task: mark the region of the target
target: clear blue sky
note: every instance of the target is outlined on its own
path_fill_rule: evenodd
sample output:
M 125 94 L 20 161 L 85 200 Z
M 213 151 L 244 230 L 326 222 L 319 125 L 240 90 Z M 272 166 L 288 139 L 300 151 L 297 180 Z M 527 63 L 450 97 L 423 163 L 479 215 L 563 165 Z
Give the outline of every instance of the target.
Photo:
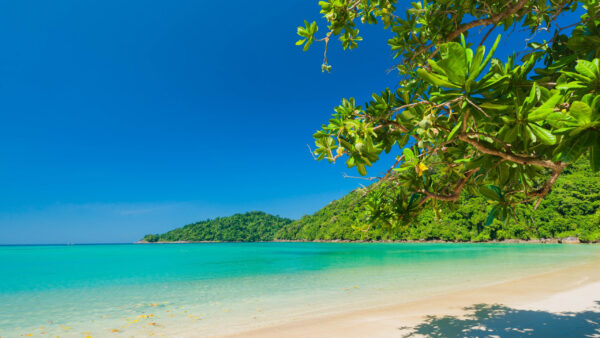
M 373 91 L 395 86 L 396 76 L 385 72 L 394 63 L 381 27 L 363 28 L 365 39 L 358 50 L 343 53 L 336 42 L 328 57 L 333 66 L 332 74 L 321 74 L 322 47 L 317 44 L 306 54 L 294 45 L 297 27 L 304 19 L 321 20 L 316 1 L 297 0 L 279 1 L 110 1 L 13 1 L 0 3 L 0 220 L 0 243 L 132 242 L 149 233 L 161 232 L 198 220 L 258 209 L 294 219 L 313 212 L 365 182 L 341 177 L 343 172 L 351 173 L 342 162 L 335 166 L 313 160 L 306 146 L 313 143 L 312 134 L 327 119 L 342 97 L 354 96 L 362 103 Z M 517 48 L 525 46 L 517 31 L 511 38 Z M 390 159 L 371 171 L 376 175 Z

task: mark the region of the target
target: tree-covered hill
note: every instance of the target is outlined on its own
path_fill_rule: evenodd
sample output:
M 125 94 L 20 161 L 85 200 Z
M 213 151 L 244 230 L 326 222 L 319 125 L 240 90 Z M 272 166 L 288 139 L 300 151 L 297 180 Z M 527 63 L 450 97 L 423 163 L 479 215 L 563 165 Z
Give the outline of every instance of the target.
M 236 241 L 248 242 L 263 241 L 269 241 L 273 240 L 275 233 L 284 226 L 292 222 L 292 220 L 267 214 L 263 212 L 254 211 L 242 214 L 236 214 L 229 217 L 221 217 L 190 224 L 170 231 L 161 235 L 156 234 L 146 235 L 143 240 L 149 242 L 194 241 L 217 241 L 221 242 Z
M 148 242 L 193 241 L 242 241 L 246 242 L 280 240 L 433 240 L 460 241 L 481 241 L 515 239 L 560 238 L 575 236 L 585 242 L 600 241 L 600 174 L 592 171 L 587 160 L 582 159 L 568 168 L 558 180 L 550 193 L 535 212 L 523 206 L 516 208 L 519 222 L 510 219 L 505 223 L 495 219 L 489 226 L 485 226 L 491 207 L 482 196 L 470 196 L 461 198 L 458 208 L 454 210 L 438 210 L 439 219 L 433 209 L 425 211 L 415 223 L 392 232 L 377 225 L 369 227 L 366 199 L 361 190 L 356 190 L 338 200 L 332 202 L 314 214 L 295 221 L 256 211 L 194 223 L 173 230 L 161 235 L 145 235 L 144 240 Z
M 587 160 L 581 160 L 566 170 L 556 183 L 552 191 L 543 201 L 538 210 L 533 213 L 524 207 L 516 207 L 520 221 L 509 220 L 506 224 L 495 219 L 490 226 L 485 226 L 491 207 L 483 197 L 463 197 L 455 211 L 442 211 L 438 220 L 433 209 L 425 211 L 416 222 L 397 231 L 390 232 L 380 227 L 368 227 L 366 208 L 366 201 L 359 189 L 338 200 L 332 202 L 311 216 L 306 216 L 285 226 L 275 235 L 275 239 L 292 240 L 332 240 L 336 239 L 349 240 L 418 240 L 479 241 L 513 239 L 557 238 L 577 236 L 583 241 L 600 241 L 600 173 L 593 173 Z

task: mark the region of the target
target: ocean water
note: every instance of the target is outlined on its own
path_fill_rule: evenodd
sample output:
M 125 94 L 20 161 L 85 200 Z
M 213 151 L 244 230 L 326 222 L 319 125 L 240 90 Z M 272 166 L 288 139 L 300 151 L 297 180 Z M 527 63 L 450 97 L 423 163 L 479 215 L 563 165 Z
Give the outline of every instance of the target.
M 43 336 L 49 337 L 164 336 L 189 335 L 201 336 L 225 333 L 326 313 L 405 302 L 446 292 L 495 283 L 571 265 L 583 263 L 600 258 L 600 246 L 590 245 L 355 243 L 209 243 L 203 244 L 36 246 L 0 246 L 0 337 Z

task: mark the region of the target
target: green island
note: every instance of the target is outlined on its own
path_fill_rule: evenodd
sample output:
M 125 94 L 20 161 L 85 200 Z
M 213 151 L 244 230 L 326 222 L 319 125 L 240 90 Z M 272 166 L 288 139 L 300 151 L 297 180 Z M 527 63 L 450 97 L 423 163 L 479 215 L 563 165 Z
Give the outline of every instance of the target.
M 254 211 L 241 214 L 236 214 L 229 217 L 220 217 L 190 224 L 181 227 L 160 235 L 156 234 L 152 234 L 146 235 L 142 240 L 146 242 L 176 242 L 180 241 L 203 242 L 247 242 L 270 241 L 275 237 L 276 232 L 286 225 L 290 224 L 293 220 L 267 214 L 259 211 Z
M 340 199 L 333 201 L 312 215 L 307 215 L 296 221 L 256 211 L 192 223 L 160 235 L 151 233 L 143 238 L 143 242 L 200 242 L 204 241 L 227 242 L 247 242 L 281 240 L 314 241 L 334 241 L 338 240 L 359 241 L 410 240 L 435 240 L 465 242 L 499 241 L 513 239 L 525 240 L 576 237 L 582 242 L 600 242 L 600 173 L 591 171 L 588 161 L 582 159 L 565 170 L 549 194 L 534 213 L 523 207 L 518 214 L 522 216 L 518 220 L 512 219 L 502 222 L 497 219 L 486 225 L 490 207 L 485 197 L 470 195 L 463 197 L 456 210 L 445 210 L 438 217 L 433 209 L 425 210 L 412 225 L 393 231 L 381 226 L 369 227 L 368 201 L 362 189 L 357 189 Z M 382 186 L 375 189 L 386 189 Z

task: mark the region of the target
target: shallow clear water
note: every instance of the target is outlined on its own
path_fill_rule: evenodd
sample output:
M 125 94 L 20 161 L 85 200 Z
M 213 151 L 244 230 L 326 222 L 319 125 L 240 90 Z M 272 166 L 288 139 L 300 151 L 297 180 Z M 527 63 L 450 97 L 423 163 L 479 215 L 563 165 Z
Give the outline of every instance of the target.
M 316 313 L 350 310 L 353 304 L 363 307 L 399 303 L 454 290 L 493 283 L 592 260 L 600 256 L 600 246 L 587 245 L 475 244 L 327 243 L 220 243 L 213 244 L 113 245 L 35 246 L 0 246 L 0 337 L 10 337 L 30 334 L 50 336 L 130 336 L 173 335 L 192 332 L 196 335 L 216 334 L 288 320 Z

